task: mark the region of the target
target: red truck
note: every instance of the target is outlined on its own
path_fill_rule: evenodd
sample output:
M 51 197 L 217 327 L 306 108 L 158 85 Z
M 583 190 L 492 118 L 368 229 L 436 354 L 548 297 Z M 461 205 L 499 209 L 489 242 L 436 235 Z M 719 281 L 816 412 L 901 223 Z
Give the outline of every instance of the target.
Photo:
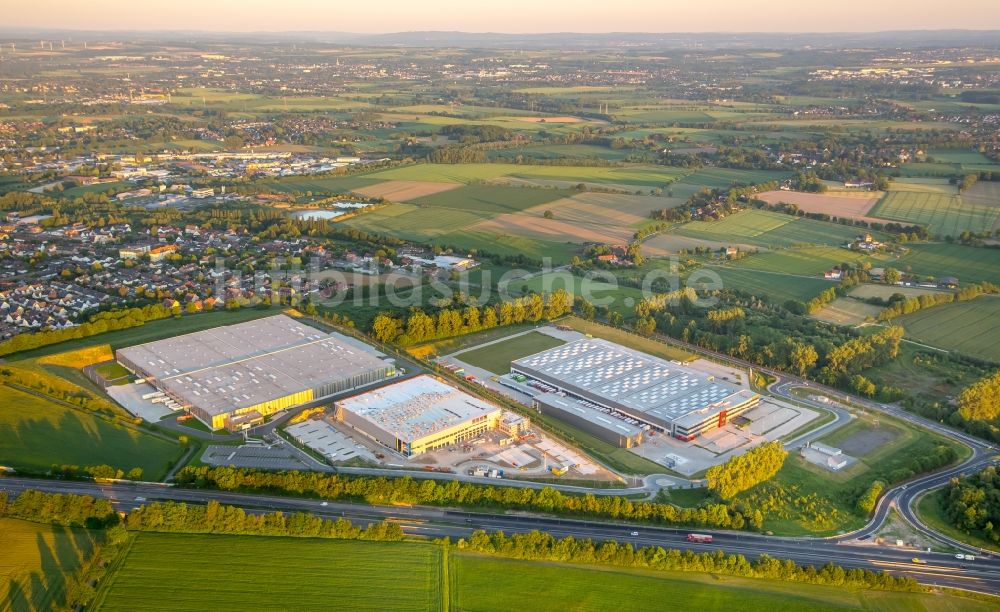
M 704 543 L 711 543 L 713 540 L 713 536 L 709 535 L 697 534 L 687 534 L 687 541 L 691 542 Z

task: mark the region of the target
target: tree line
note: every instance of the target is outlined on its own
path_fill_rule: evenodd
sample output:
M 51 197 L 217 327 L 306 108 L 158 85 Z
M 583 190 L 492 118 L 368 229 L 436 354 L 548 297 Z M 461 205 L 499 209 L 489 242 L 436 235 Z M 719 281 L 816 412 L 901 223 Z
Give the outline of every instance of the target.
M 756 447 L 743 454 L 733 457 L 724 463 L 712 467 L 705 473 L 709 488 L 726 501 L 734 496 L 774 477 L 783 465 L 787 453 L 780 441 L 774 441 Z
M 725 504 L 713 503 L 697 508 L 682 508 L 666 503 L 632 500 L 619 496 L 571 495 L 549 488 L 536 489 L 492 486 L 454 481 L 418 480 L 409 477 L 395 478 L 335 475 L 292 471 L 274 472 L 225 467 L 197 467 L 187 466 L 176 475 L 176 482 L 182 486 L 238 491 L 263 491 L 315 496 L 323 499 L 361 501 L 371 504 L 387 504 L 402 503 L 445 506 L 482 507 L 529 510 L 568 515 L 730 529 L 760 528 L 762 517 L 746 516 Z
M 384 312 L 376 316 L 371 325 L 371 334 L 379 341 L 403 346 L 438 339 L 462 335 L 496 327 L 528 322 L 537 322 L 543 319 L 552 320 L 573 311 L 573 295 L 563 289 L 558 289 L 549 294 L 533 293 L 496 304 L 479 306 L 469 305 L 462 308 L 445 308 L 431 315 L 421 310 L 415 310 L 405 317 L 400 317 Z
M 73 527 L 101 528 L 117 524 L 120 519 L 108 499 L 97 499 L 87 495 L 51 494 L 33 490 L 26 490 L 10 501 L 7 492 L 0 493 L 0 517 L 5 517 L 56 524 Z
M 895 294 L 889 298 L 889 305 L 878 314 L 879 321 L 887 321 L 897 317 L 937 306 L 951 303 L 971 300 L 981 295 L 1000 293 L 1000 287 L 986 281 L 981 284 L 974 284 L 966 286 L 953 293 L 939 293 L 925 294 L 910 298 L 906 298 L 899 294 Z
M 699 553 L 688 550 L 667 549 L 657 546 L 647 546 L 636 549 L 631 544 L 608 541 L 597 543 L 589 539 L 577 539 L 571 536 L 558 539 L 547 533 L 534 531 L 528 533 L 507 535 L 499 531 L 491 533 L 477 530 L 466 540 L 458 540 L 457 548 L 484 554 L 529 560 L 550 561 L 632 568 L 669 572 L 685 571 L 716 574 L 853 588 L 919 592 L 926 589 L 910 577 L 894 577 L 885 572 L 874 572 L 863 569 L 848 569 L 829 563 L 818 569 L 813 566 L 801 566 L 790 560 L 779 560 L 764 554 L 752 562 L 742 555 L 728 554 L 720 550 Z
M 180 315 L 180 308 L 167 308 L 160 304 L 152 304 L 142 307 L 98 312 L 89 317 L 87 322 L 70 328 L 47 330 L 30 333 L 22 333 L 0 343 L 0 356 L 56 344 L 69 340 L 85 338 L 111 331 L 115 331 L 140 326 L 147 322 Z
M 156 502 L 139 507 L 126 515 L 125 525 L 128 530 L 164 532 L 258 535 L 396 541 L 404 538 L 401 526 L 394 523 L 372 522 L 364 529 L 357 527 L 349 520 L 342 518 L 331 520 L 300 512 L 287 514 L 280 512 L 260 514 L 249 514 L 239 507 L 220 504 L 217 500 L 211 500 L 204 506 L 173 502 Z

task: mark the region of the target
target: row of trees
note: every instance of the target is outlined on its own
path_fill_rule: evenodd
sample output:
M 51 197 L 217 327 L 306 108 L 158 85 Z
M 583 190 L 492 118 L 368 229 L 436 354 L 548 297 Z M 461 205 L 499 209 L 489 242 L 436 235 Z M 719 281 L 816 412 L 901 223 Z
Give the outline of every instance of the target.
M 746 516 L 724 504 L 708 504 L 699 508 L 681 508 L 665 503 L 630 500 L 622 496 L 568 495 L 550 488 L 536 489 L 489 486 L 455 481 L 417 480 L 408 477 L 394 478 L 333 475 L 294 471 L 278 472 L 250 470 L 228 467 L 187 467 L 177 473 L 176 480 L 180 485 L 228 490 L 269 491 L 366 502 L 372 504 L 410 504 L 517 509 L 581 516 L 729 529 L 761 528 L 762 515 Z
M 787 453 L 780 441 L 773 441 L 754 448 L 741 455 L 733 457 L 724 463 L 710 468 L 706 473 L 707 487 L 726 501 L 734 496 L 774 477 L 783 465 Z
M 145 306 L 120 310 L 98 312 L 90 317 L 88 321 L 78 326 L 62 329 L 19 334 L 0 344 L 0 356 L 51 345 L 70 340 L 84 338 L 103 333 L 140 326 L 146 322 L 180 315 L 180 309 L 167 308 L 160 304 L 153 304 Z
M 1000 287 L 986 281 L 981 284 L 974 284 L 966 286 L 953 293 L 938 293 L 926 294 L 911 298 L 893 299 L 896 294 L 890 298 L 890 305 L 880 312 L 877 318 L 881 321 L 887 321 L 899 316 L 909 314 L 924 309 L 955 302 L 967 301 L 984 294 L 993 294 L 1000 293 Z
M 496 327 L 528 322 L 537 322 L 543 319 L 552 320 L 573 311 L 573 295 L 563 289 L 559 289 L 549 294 L 533 293 L 496 304 L 480 306 L 470 305 L 460 309 L 445 308 L 432 315 L 416 309 L 403 319 L 388 313 L 381 313 L 372 321 L 371 334 L 381 342 L 408 345 L 436 339 L 462 335 Z
M 176 502 L 154 503 L 148 504 L 134 510 L 127 515 L 125 524 L 127 529 L 139 531 L 287 536 L 373 540 L 401 540 L 404 536 L 402 528 L 396 523 L 373 522 L 363 529 L 355 526 L 347 519 L 328 520 L 306 513 L 285 514 L 281 512 L 262 514 L 248 514 L 240 507 L 223 505 L 213 499 L 204 506 Z
M 596 543 L 588 539 L 579 540 L 570 536 L 558 540 L 550 534 L 534 531 L 529 533 L 508 535 L 498 532 L 475 531 L 468 540 L 459 540 L 459 549 L 494 555 L 523 559 L 605 565 L 659 571 L 686 571 L 719 574 L 751 578 L 774 579 L 794 582 L 856 588 L 902 591 L 922 591 L 922 587 L 912 577 L 895 577 L 884 572 L 878 573 L 862 569 L 847 569 L 830 563 L 818 569 L 813 566 L 801 566 L 790 560 L 778 560 L 764 554 L 752 562 L 741 555 L 727 554 L 720 550 L 698 553 L 652 546 L 635 549 L 628 543 L 622 544 L 612 541 Z
M 13 501 L 9 501 L 7 493 L 0 493 L 0 517 L 6 517 L 78 527 L 101 528 L 117 524 L 120 521 L 109 500 L 82 495 L 56 494 L 49 494 L 33 490 L 26 490 L 18 495 Z

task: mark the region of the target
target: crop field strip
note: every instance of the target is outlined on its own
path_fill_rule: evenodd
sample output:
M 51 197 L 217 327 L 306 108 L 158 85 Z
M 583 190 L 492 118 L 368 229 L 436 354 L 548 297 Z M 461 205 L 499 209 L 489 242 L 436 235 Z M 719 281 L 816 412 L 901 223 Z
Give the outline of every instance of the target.
M 441 610 L 441 550 L 430 544 L 345 541 L 302 538 L 139 533 L 123 561 L 102 587 L 95 609 L 113 611 L 196 609 L 241 612 L 249 608 L 260 609 L 332 610 L 339 609 L 381 611 L 388 610 L 421 612 Z
M 85 466 L 107 464 L 126 471 L 140 466 L 147 478 L 159 478 L 166 469 L 167 464 L 181 455 L 181 449 L 177 444 L 110 422 L 79 409 L 70 408 L 49 400 L 6 386 L 0 386 L 0 464 L 40 471 L 48 470 L 53 464 Z
M 0 543 L 3 552 L 0 556 L 0 609 L 13 611 L 28 610 L 49 610 L 62 603 L 67 578 L 73 574 L 91 553 L 96 542 L 96 532 L 17 520 L 0 518 Z
M 834 246 L 844 244 L 857 236 L 858 229 L 833 223 L 793 217 L 779 213 L 755 210 L 745 210 L 717 221 L 692 221 L 675 230 L 679 235 L 715 241 L 731 243 L 735 242 L 748 243 L 764 247 L 786 247 L 809 244 Z
M 856 251 L 851 251 L 838 247 L 806 247 L 808 248 L 767 251 L 751 255 L 728 264 L 733 267 L 783 273 L 805 275 L 819 275 L 835 266 L 848 262 L 855 264 L 870 263 L 874 266 L 882 265 L 879 259 Z
M 952 303 L 923 310 L 897 318 L 893 322 L 902 325 L 906 331 L 906 337 L 929 345 L 974 357 L 1000 363 L 1000 297 L 985 295 L 969 301 Z
M 925 225 L 932 234 L 939 236 L 957 236 L 966 231 L 979 232 L 991 230 L 1000 218 L 1000 207 L 989 207 L 963 201 L 962 196 L 948 196 L 939 194 L 896 191 L 891 191 L 869 212 L 872 216 L 895 221 Z
M 977 248 L 959 244 L 939 243 L 918 243 L 909 245 L 909 251 L 888 265 L 903 270 L 911 269 L 914 274 L 933 277 L 954 276 L 964 283 L 987 281 L 1000 284 L 1000 250 Z
M 788 300 L 806 302 L 836 283 L 820 278 L 809 278 L 781 273 L 723 266 L 711 266 L 694 270 L 688 280 L 690 285 L 696 288 L 709 282 L 699 271 L 718 274 L 724 288 L 740 290 L 749 293 L 766 296 L 771 302 L 779 304 Z

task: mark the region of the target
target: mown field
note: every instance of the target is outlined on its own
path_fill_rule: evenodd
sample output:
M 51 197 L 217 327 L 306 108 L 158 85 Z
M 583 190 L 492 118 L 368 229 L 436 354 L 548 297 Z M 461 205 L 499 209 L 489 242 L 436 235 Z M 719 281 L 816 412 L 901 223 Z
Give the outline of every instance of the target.
M 960 236 L 964 231 L 979 232 L 992 230 L 1000 215 L 1000 207 L 985 206 L 966 201 L 960 196 L 952 196 L 933 193 L 902 191 L 890 191 L 869 211 L 871 216 L 907 223 L 925 225 L 934 236 Z
M 452 610 L 483 612 L 524 609 L 526 594 L 538 594 L 531 598 L 530 610 L 560 612 L 565 610 L 603 612 L 610 610 L 644 612 L 652 610 L 730 610 L 771 612 L 860 610 L 895 612 L 910 610 L 933 610 L 940 612 L 989 610 L 993 604 L 952 595 L 943 596 L 851 590 L 827 586 L 807 585 L 693 573 L 648 571 L 593 567 L 492 558 L 468 554 L 451 554 Z
M 897 318 L 893 321 L 906 329 L 906 337 L 931 346 L 953 351 L 970 356 L 1000 363 L 1000 298 L 993 296 L 981 296 L 973 300 L 948 304 L 923 310 Z
M 881 312 L 882 308 L 850 297 L 843 297 L 836 300 L 811 315 L 820 320 L 835 324 L 855 326 L 865 322 L 869 317 L 873 319 Z
M 105 464 L 127 471 L 136 467 L 142 467 L 145 479 L 157 479 L 163 476 L 170 462 L 179 458 L 183 450 L 177 443 L 122 426 L 80 410 L 75 409 L 5 386 L 0 386 L 0 464 L 43 472 L 55 464 L 87 466 Z
M 711 288 L 714 284 L 711 274 L 718 274 L 722 288 L 734 289 L 764 297 L 775 303 L 781 303 L 788 300 L 806 302 L 835 283 L 820 278 L 812 278 L 781 273 L 726 266 L 707 266 L 694 271 L 688 279 L 689 285 L 696 288 Z
M 963 283 L 987 281 L 1000 284 L 1000 249 L 979 248 L 947 243 L 922 243 L 909 245 L 909 251 L 897 259 L 894 263 L 888 264 L 902 271 L 910 271 L 920 276 L 930 276 L 934 277 L 955 276 Z
M 897 611 L 934 609 L 939 612 L 988 610 L 993 603 L 951 595 L 878 592 L 686 572 L 661 572 L 496 558 L 453 550 L 445 557 L 436 545 L 412 542 L 395 543 L 288 538 L 141 533 L 101 586 L 94 610 L 143 610 L 208 609 L 221 611 L 255 609 L 280 610 L 396 610 L 494 612 L 513 610 L 575 611 L 696 609 L 777 612 L 807 609 L 821 612 L 845 610 Z
M 34 523 L 20 520 L 0 518 L 0 610 L 13 612 L 50 610 L 64 605 L 65 588 L 66 582 L 89 556 L 98 540 L 98 532 Z
M 110 611 L 205 610 L 242 612 L 248 609 L 269 610 L 390 610 L 419 612 L 440 610 L 446 592 L 442 585 L 441 549 L 430 544 L 344 541 L 301 538 L 138 533 L 123 560 L 103 584 L 93 609 Z
M 551 336 L 537 332 L 530 332 L 525 334 L 479 348 L 462 353 L 455 357 L 459 360 L 484 369 L 496 374 L 506 374 L 510 369 L 511 361 L 562 345 L 564 342 Z
M 695 238 L 726 243 L 747 243 L 765 247 L 777 248 L 799 245 L 825 245 L 836 246 L 847 242 L 858 236 L 858 229 L 837 224 L 795 217 L 778 213 L 756 210 L 745 210 L 716 221 L 692 221 L 675 230 L 678 234 Z
M 874 266 L 881 266 L 881 258 L 838 247 L 807 247 L 807 248 L 767 251 L 745 257 L 730 264 L 732 267 L 810 276 L 818 275 L 844 263 L 855 265 L 870 263 Z

